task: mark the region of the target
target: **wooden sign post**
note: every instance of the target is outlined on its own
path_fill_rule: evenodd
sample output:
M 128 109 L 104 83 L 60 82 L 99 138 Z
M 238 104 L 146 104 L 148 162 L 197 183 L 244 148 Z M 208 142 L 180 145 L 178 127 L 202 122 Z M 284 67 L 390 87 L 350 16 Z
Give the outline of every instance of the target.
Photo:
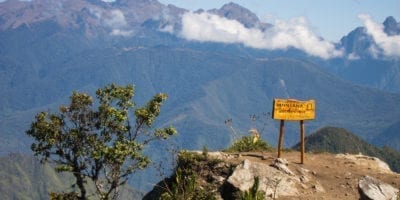
M 315 100 L 301 101 L 293 99 L 274 99 L 273 106 L 272 118 L 280 121 L 280 131 L 278 145 L 278 158 L 282 157 L 281 156 L 281 152 L 283 148 L 284 124 L 284 120 L 300 121 L 300 138 L 301 164 L 303 164 L 305 159 L 305 144 L 304 137 L 305 131 L 304 124 L 304 120 L 311 120 L 315 118 Z

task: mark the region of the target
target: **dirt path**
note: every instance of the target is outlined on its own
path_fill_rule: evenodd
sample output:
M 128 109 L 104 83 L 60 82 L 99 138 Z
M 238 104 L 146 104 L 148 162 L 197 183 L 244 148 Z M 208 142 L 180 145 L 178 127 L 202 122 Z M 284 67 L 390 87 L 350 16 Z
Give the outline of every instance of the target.
M 299 176 L 305 173 L 305 181 L 309 184 L 301 184 L 298 188 L 299 196 L 293 197 L 280 197 L 279 199 L 350 199 L 354 200 L 360 198 L 358 190 L 358 182 L 360 178 L 366 175 L 376 178 L 397 188 L 400 188 L 400 174 L 394 173 L 379 166 L 377 160 L 372 159 L 369 157 L 354 155 L 337 155 L 325 153 L 315 154 L 306 154 L 305 163 L 300 165 L 300 152 L 283 152 L 282 157 L 288 161 L 290 170 Z M 247 159 L 258 162 L 271 163 L 276 159 L 277 153 L 242 153 L 240 157 L 230 160 L 233 162 L 240 162 Z

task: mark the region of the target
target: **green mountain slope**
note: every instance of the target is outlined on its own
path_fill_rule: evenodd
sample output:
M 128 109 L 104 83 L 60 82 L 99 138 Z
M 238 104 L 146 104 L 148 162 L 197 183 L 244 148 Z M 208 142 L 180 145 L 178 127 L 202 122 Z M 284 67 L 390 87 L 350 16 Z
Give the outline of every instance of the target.
M 65 173 L 56 173 L 54 169 L 48 164 L 42 164 L 36 159 L 33 156 L 14 153 L 0 157 L 0 199 L 5 200 L 12 200 L 16 199 L 21 200 L 45 200 L 49 199 L 49 192 L 69 192 L 73 190 L 74 178 L 71 174 Z M 125 187 L 121 189 L 121 199 L 140 199 L 141 193 L 129 187 Z M 94 190 L 89 188 L 89 192 Z
M 377 157 L 388 163 L 392 170 L 399 172 L 400 170 L 400 152 L 388 147 L 379 148 L 370 144 L 343 128 L 331 127 L 324 127 L 313 133 L 305 138 L 305 146 L 307 152 L 319 152 L 342 153 L 347 153 L 356 154 L 360 153 L 364 155 L 372 156 Z M 299 149 L 299 143 L 292 148 L 295 149 Z
M 10 154 L 7 156 L 0 157 L 0 195 L 1 199 L 40 199 L 48 199 L 48 192 L 60 192 L 68 188 L 72 185 L 72 176 L 68 176 L 64 174 L 57 174 L 54 169 L 47 165 L 43 165 L 37 160 L 31 156 L 16 154 Z
M 38 72 L 28 73 L 23 77 L 24 81 L 9 81 L 4 84 L 3 97 L 5 103 L 14 104 L 14 112 L 3 110 L 8 115 L 1 117 L 1 136 L 10 141 L 16 137 L 25 142 L 25 147 L 29 147 L 29 140 L 24 135 L 35 112 L 54 108 L 66 101 L 73 90 L 85 91 L 91 93 L 105 84 L 112 82 L 120 84 L 132 83 L 136 85 L 138 104 L 158 92 L 166 92 L 169 98 L 159 122 L 161 124 L 174 124 L 182 134 L 178 137 L 184 148 L 199 149 L 206 144 L 213 149 L 226 147 L 230 141 L 229 131 L 223 122 L 228 118 L 232 118 L 237 128 L 244 134 L 250 129 L 249 114 L 258 114 L 270 112 L 274 98 L 316 99 L 317 105 L 317 120 L 307 122 L 307 130 L 313 131 L 328 124 L 343 127 L 370 141 L 382 130 L 395 123 L 400 113 L 400 107 L 393 107 L 400 99 L 400 95 L 387 93 L 354 85 L 327 73 L 314 64 L 306 61 L 284 57 L 279 58 L 257 59 L 185 49 L 157 46 L 127 50 L 123 48 L 109 48 L 90 51 L 63 59 L 48 65 L 43 64 Z M 271 120 L 267 124 L 264 138 L 274 144 L 277 137 L 279 123 Z M 293 134 L 287 134 L 286 145 L 293 145 L 299 138 Z M 8 143 L 9 149 L 20 150 L 24 148 L 22 144 Z M 19 76 L 16 68 L 4 68 L 9 73 L 13 73 Z M 288 126 L 288 131 L 297 133 L 297 128 Z M 38 48 L 37 52 L 44 51 Z

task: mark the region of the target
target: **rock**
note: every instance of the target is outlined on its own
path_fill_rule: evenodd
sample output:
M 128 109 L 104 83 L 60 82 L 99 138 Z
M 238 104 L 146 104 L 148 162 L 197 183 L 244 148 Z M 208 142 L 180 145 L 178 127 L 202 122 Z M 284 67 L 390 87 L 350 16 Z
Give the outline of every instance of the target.
M 300 180 L 302 183 L 306 183 L 310 181 L 309 180 L 305 175 L 301 175 L 303 176 L 300 176 Z
M 311 171 L 312 175 L 316 176 L 317 174 L 317 172 L 313 171 L 312 172 Z
M 223 183 L 225 180 L 225 178 L 221 176 L 214 176 L 216 175 L 212 176 L 212 178 L 216 181 L 220 183 Z
M 282 164 L 288 166 L 289 163 L 286 159 L 282 158 L 278 158 L 275 160 L 275 164 L 276 163 Z
M 288 167 L 288 161 L 285 159 L 281 158 L 277 158 L 273 164 L 272 165 L 272 166 L 281 171 L 289 175 L 294 176 L 294 174 Z
M 325 191 L 325 190 L 320 183 L 317 182 L 316 184 L 312 186 L 313 190 L 316 192 L 320 192 L 324 193 Z
M 252 186 L 254 183 L 254 177 L 258 175 L 254 174 L 255 169 L 250 170 L 250 162 L 248 159 L 244 160 L 242 164 L 236 167 L 236 168 L 232 175 L 228 178 L 228 182 L 230 183 L 237 188 L 242 191 L 245 191 L 252 187 Z M 251 166 L 252 168 L 256 168 L 258 167 L 252 166 Z
M 352 173 L 348 172 L 345 174 L 345 179 L 352 179 Z
M 296 182 L 300 184 L 299 178 L 291 176 L 284 172 L 276 168 L 264 163 L 257 162 L 253 162 L 246 159 L 239 165 L 235 169 L 232 174 L 228 179 L 227 182 L 239 190 L 243 192 L 249 190 L 253 186 L 255 177 L 259 177 L 259 190 L 265 192 L 266 196 L 276 197 L 278 196 L 293 196 L 298 195 L 298 191 L 296 186 Z
M 388 172 L 392 172 L 388 164 L 378 158 L 374 157 L 367 156 L 360 154 L 356 155 L 350 154 L 337 154 L 336 157 L 339 158 L 344 158 L 349 160 L 349 162 L 348 163 L 366 166 L 370 168 L 371 169 L 376 169 L 387 173 Z
M 360 195 L 362 200 L 396 200 L 397 198 L 397 193 L 400 191 L 387 183 L 384 183 L 379 180 L 369 176 L 364 176 L 359 180 L 359 184 L 358 184 Z
M 216 151 L 214 152 L 207 152 L 207 156 L 214 159 L 222 160 L 226 160 L 230 159 L 242 157 L 241 156 L 240 154 L 234 155 L 226 153 L 220 151 Z M 203 151 L 187 151 L 189 152 L 198 154 L 203 155 Z
M 301 168 L 297 169 L 299 170 L 297 171 L 303 175 L 306 174 L 311 173 L 311 171 L 307 169 L 299 167 Z

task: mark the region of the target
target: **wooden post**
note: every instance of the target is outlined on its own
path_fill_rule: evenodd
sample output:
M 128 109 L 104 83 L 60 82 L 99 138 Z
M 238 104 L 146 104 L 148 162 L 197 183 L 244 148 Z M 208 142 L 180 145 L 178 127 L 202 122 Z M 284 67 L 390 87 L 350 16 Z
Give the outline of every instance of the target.
M 281 152 L 283 148 L 283 143 L 284 127 L 284 120 L 280 120 L 280 132 L 279 136 L 278 151 L 278 158 L 282 157 L 281 156 Z
M 300 133 L 301 137 L 300 135 L 301 139 L 300 137 L 301 145 L 300 149 L 301 153 L 301 164 L 304 164 L 305 152 L 305 145 L 304 130 L 304 120 L 300 120 L 300 129 L 301 135 Z

